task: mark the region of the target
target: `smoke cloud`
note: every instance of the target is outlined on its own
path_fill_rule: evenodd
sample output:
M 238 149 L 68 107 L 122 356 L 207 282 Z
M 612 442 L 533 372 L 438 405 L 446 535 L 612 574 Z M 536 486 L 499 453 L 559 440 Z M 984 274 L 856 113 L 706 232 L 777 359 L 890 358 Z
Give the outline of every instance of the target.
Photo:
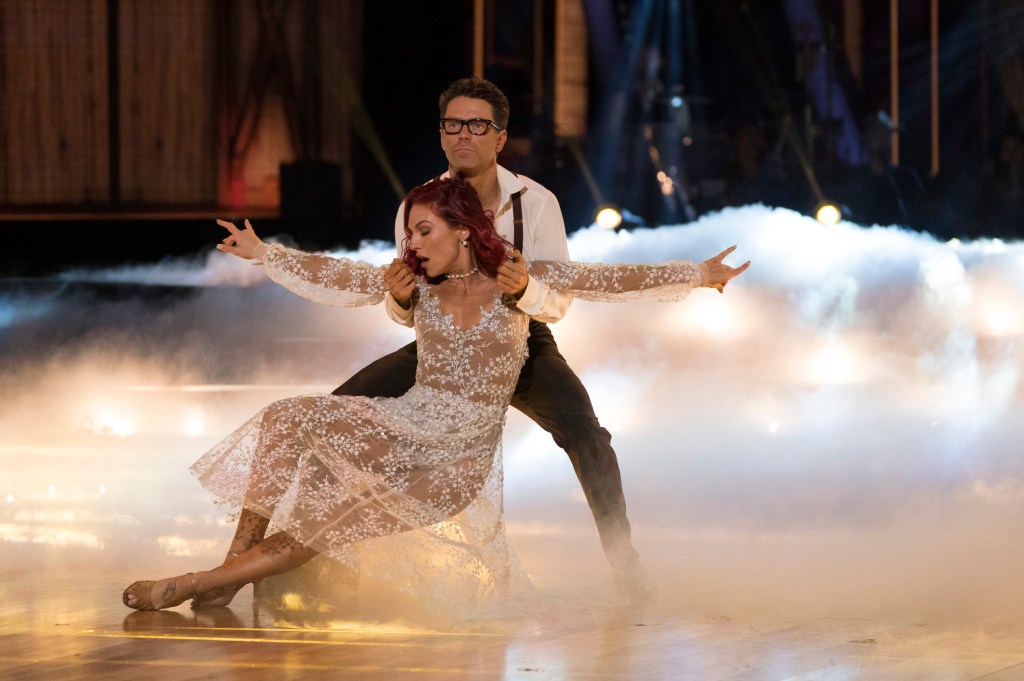
M 702 289 L 680 304 L 577 302 L 553 329 L 562 351 L 585 383 L 618 454 L 636 543 L 665 600 L 685 608 L 759 607 L 1020 609 L 1020 520 L 1024 506 L 1020 373 L 1024 362 L 1024 245 L 993 240 L 949 243 L 896 227 L 824 226 L 790 211 L 751 206 L 713 214 L 691 224 L 621 232 L 582 228 L 569 239 L 573 260 L 601 262 L 650 262 L 707 258 L 736 243 L 730 264 L 753 264 L 724 294 Z M 134 551 L 202 563 L 221 559 L 231 523 L 187 474 L 189 463 L 267 402 L 292 394 L 331 390 L 364 364 L 412 339 L 411 331 L 389 321 L 381 308 L 339 309 L 312 305 L 267 281 L 260 269 L 212 250 L 199 259 L 107 271 L 75 271 L 53 279 L 5 283 L 0 295 L 0 444 L 1 539 L 10 545 L 61 544 L 118 557 Z M 556 592 L 590 594 L 609 588 L 608 571 L 587 506 L 566 455 L 540 429 L 513 410 L 505 437 L 506 508 L 510 539 L 537 584 Z M 338 253 L 383 264 L 394 256 L 388 244 L 367 244 L 357 253 Z

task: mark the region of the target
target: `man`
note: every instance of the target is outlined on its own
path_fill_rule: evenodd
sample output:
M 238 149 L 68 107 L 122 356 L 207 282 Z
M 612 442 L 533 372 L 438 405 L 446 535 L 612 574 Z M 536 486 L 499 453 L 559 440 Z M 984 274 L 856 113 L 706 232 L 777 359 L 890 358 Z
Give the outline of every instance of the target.
M 518 307 L 531 316 L 528 360 L 522 370 L 512 404 L 553 435 L 555 442 L 567 452 L 586 495 L 617 585 L 635 600 L 653 595 L 653 586 L 632 544 L 619 469 L 608 431 L 600 426 L 586 390 L 561 355 L 546 322 L 555 322 L 563 316 L 572 300 L 570 295 L 552 290 L 528 276 L 524 260 L 569 260 L 565 228 L 558 201 L 550 191 L 526 177 L 518 176 L 497 164 L 497 156 L 507 141 L 508 101 L 503 92 L 487 80 L 466 77 L 453 83 L 440 97 L 440 141 L 450 166 L 445 174 L 460 173 L 475 188 L 484 208 L 493 212 L 497 231 L 517 247 L 511 259 L 498 271 L 497 283 L 517 301 Z M 412 387 L 415 377 L 416 351 L 414 342 L 361 370 L 333 393 L 340 395 L 399 396 Z M 387 303 L 389 316 L 400 323 L 412 326 L 411 297 L 415 288 L 415 277 L 408 267 L 396 259 L 384 277 L 391 293 Z M 404 210 L 400 205 L 395 225 L 396 243 L 401 253 L 404 239 Z

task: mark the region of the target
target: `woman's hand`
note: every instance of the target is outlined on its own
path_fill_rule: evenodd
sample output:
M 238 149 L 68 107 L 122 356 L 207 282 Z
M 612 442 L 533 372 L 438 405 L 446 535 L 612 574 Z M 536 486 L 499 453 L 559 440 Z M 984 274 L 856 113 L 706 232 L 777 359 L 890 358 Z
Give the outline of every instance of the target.
M 216 223 L 228 230 L 230 234 L 222 240 L 222 243 L 217 245 L 218 250 L 249 260 L 255 259 L 262 260 L 268 246 L 259 239 L 247 218 L 244 222 L 244 229 L 239 230 L 233 223 L 219 219 Z
M 724 258 L 735 250 L 735 245 L 728 248 L 719 254 L 707 260 L 703 263 L 707 268 L 707 278 L 706 287 L 713 288 L 722 293 L 727 283 L 733 278 L 743 273 L 750 266 L 750 260 L 736 268 L 731 267 L 723 263 Z

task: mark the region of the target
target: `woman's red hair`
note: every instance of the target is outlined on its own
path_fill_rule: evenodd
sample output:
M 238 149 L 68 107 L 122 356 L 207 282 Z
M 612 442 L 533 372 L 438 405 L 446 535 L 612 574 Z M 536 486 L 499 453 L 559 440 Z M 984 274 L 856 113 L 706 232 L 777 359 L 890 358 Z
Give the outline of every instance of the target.
M 475 189 L 462 176 L 454 175 L 449 178 L 437 179 L 416 187 L 409 192 L 404 201 L 404 229 L 406 237 L 403 243 L 403 261 L 418 275 L 426 275 L 419 260 L 409 248 L 411 233 L 409 218 L 412 206 L 425 205 L 454 229 L 465 228 L 469 230 L 469 245 L 473 250 L 478 269 L 491 277 L 495 277 L 499 266 L 506 258 L 513 245 L 496 233 L 490 211 L 484 210 Z

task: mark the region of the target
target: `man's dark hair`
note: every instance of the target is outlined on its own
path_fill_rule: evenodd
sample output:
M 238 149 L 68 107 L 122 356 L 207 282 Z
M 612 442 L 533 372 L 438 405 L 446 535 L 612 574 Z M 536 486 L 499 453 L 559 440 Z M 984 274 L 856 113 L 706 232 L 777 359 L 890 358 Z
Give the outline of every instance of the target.
M 492 106 L 494 119 L 494 123 L 503 130 L 507 128 L 509 113 L 509 105 L 507 97 L 496 85 L 484 79 L 472 77 L 466 77 L 453 82 L 440 96 L 439 101 L 440 116 L 444 117 L 448 106 L 452 99 L 459 97 L 465 97 L 484 100 Z

